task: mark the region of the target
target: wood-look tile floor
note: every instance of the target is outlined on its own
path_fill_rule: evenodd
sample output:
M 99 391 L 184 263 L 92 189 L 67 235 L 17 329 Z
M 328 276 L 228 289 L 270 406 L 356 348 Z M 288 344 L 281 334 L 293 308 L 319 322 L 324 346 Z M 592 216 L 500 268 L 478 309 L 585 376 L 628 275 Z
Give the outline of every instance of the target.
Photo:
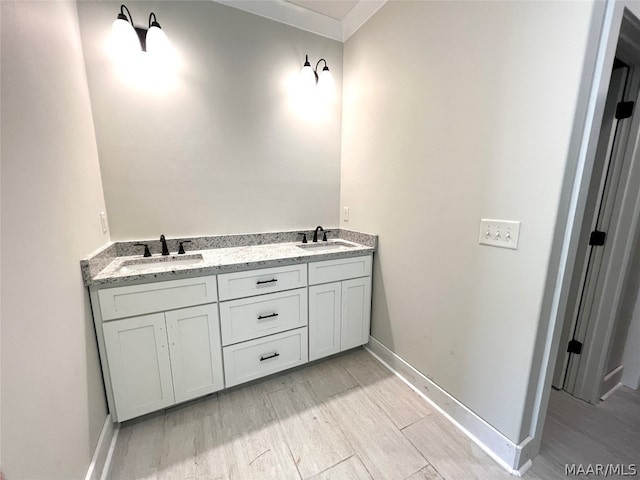
M 496 480 L 513 478 L 418 395 L 362 348 L 344 354 L 229 391 L 219 393 L 140 419 L 123 424 L 120 430 L 109 476 L 111 480 L 204 480 L 225 479 L 258 480 L 315 479 L 456 480 L 479 479 Z M 545 460 L 524 475 L 527 480 L 566 478 L 555 460 Z
M 539 455 L 533 461 L 533 466 L 524 478 L 530 474 L 545 480 L 568 479 L 565 473 L 565 465 L 597 465 L 635 465 L 638 470 L 637 476 L 610 475 L 606 478 L 640 478 L 640 390 L 636 391 L 622 387 L 606 400 L 594 406 L 575 398 L 563 391 L 552 391 Z M 576 476 L 570 478 L 594 478 L 594 475 Z

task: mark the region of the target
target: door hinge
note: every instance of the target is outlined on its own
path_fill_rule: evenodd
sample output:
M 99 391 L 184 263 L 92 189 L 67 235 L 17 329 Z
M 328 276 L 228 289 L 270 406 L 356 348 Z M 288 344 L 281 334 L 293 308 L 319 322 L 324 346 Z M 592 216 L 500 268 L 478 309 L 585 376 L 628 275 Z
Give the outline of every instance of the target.
M 579 354 L 581 353 L 582 347 L 583 346 L 582 342 L 580 342 L 576 340 L 570 340 L 568 344 L 567 351 L 568 353 Z
M 589 245 L 592 246 L 603 246 L 605 243 L 606 233 L 604 232 L 598 231 L 596 230 L 590 233 Z
M 630 101 L 624 102 L 624 101 L 618 103 L 616 110 L 615 119 L 625 119 L 631 117 L 633 112 L 634 106 L 634 102 Z

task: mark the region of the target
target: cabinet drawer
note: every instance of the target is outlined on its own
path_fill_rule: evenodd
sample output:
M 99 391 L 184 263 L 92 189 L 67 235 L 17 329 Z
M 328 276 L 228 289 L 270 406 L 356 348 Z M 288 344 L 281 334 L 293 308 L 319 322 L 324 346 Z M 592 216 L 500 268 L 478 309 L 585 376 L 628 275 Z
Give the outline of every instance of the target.
M 307 291 L 305 287 L 300 289 L 222 302 L 220 304 L 221 329 L 223 345 L 228 345 L 293 329 L 307 325 Z
M 169 310 L 182 307 L 211 303 L 217 301 L 216 276 L 209 276 L 129 286 L 104 289 L 98 291 L 102 320 L 109 320 L 154 312 Z
M 223 348 L 225 379 L 226 387 L 230 387 L 308 362 L 307 327 L 298 329 L 230 346 Z
M 306 264 L 297 264 L 288 266 L 223 274 L 218 276 L 220 300 L 226 300 L 286 290 L 306 286 L 306 279 L 307 269 Z
M 319 284 L 366 276 L 370 276 L 372 271 L 372 255 L 363 256 L 341 259 L 309 263 L 309 285 Z

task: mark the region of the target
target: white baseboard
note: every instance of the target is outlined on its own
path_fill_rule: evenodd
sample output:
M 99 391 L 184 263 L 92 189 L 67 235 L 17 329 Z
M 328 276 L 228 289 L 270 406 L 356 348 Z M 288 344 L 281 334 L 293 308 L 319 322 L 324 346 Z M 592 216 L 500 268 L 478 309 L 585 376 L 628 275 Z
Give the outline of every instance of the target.
M 88 470 L 84 480 L 102 480 L 106 478 L 109 468 L 119 429 L 113 422 L 109 413 L 106 418 Z
M 533 463 L 531 459 L 528 459 L 523 466 L 518 469 L 519 470 L 512 469 L 508 469 L 512 474 L 513 475 L 518 477 L 522 477 L 531 467 Z
M 371 353 L 396 375 L 431 404 L 468 437 L 511 474 L 521 476 L 529 469 L 532 463 L 530 459 L 526 459 L 521 467 L 517 465 L 522 462 L 523 457 L 522 452 L 531 441 L 530 436 L 520 444 L 516 444 L 506 437 L 444 390 L 374 338 L 370 336 L 369 341 L 365 348 Z
M 603 401 L 607 400 L 616 391 L 621 387 L 624 385 L 620 382 L 618 382 L 605 393 L 601 396 L 600 400 Z
M 621 382 L 623 375 L 624 366 L 620 365 L 610 372 L 604 377 L 602 385 L 602 393 L 600 399 L 604 401 L 610 396 L 622 385 Z

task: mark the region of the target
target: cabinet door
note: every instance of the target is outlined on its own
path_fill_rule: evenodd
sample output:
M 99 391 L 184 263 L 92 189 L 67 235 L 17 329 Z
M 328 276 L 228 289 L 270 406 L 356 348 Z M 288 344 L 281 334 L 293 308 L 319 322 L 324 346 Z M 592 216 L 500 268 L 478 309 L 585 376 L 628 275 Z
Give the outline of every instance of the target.
M 368 343 L 370 328 L 371 290 L 371 277 L 364 277 L 351 280 L 342 281 L 342 304 L 341 327 L 341 350 L 345 350 Z
M 174 401 L 169 353 L 167 343 L 164 314 L 160 313 L 103 323 L 103 331 L 116 410 L 116 417 L 119 422 L 172 405 Z
M 340 282 L 309 287 L 309 360 L 315 360 L 336 353 L 340 351 L 341 333 L 341 307 L 342 287 Z
M 224 381 L 222 363 L 222 354 L 220 338 L 217 304 L 207 305 L 171 311 L 165 313 L 168 332 L 169 348 L 171 359 L 171 370 L 173 374 L 173 385 L 176 402 L 181 402 L 220 390 L 224 387 Z

